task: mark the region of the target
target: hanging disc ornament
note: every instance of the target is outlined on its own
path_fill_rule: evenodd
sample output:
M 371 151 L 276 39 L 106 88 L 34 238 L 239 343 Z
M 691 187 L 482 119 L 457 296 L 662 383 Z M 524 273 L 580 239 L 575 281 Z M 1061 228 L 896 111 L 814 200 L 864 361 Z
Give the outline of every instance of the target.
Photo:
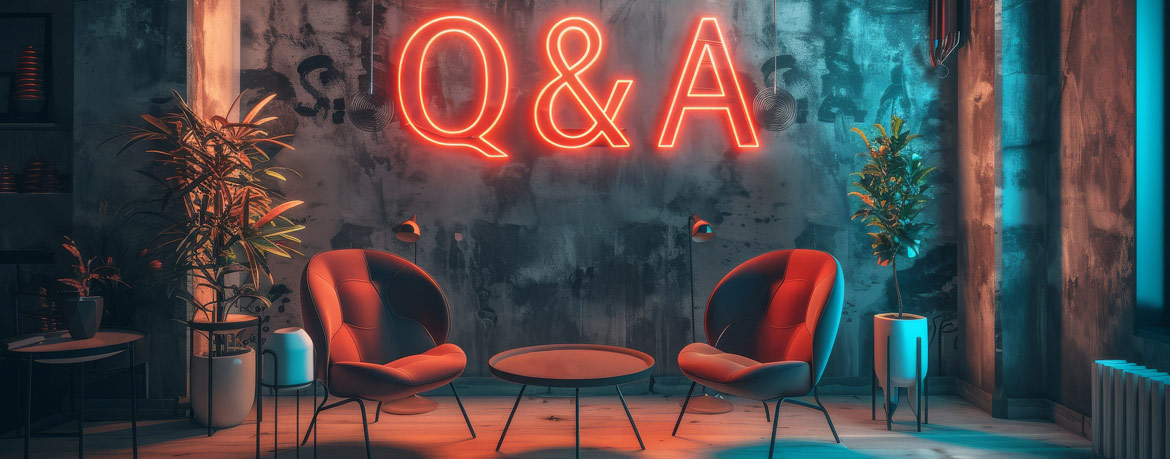
M 374 84 L 375 72 L 373 48 L 376 36 L 374 32 L 375 18 L 375 7 L 374 0 L 370 0 L 370 38 L 369 71 L 370 79 L 368 90 L 354 96 L 350 102 L 349 113 L 350 121 L 359 129 L 369 132 L 376 132 L 381 130 L 393 119 L 394 107 L 384 89 Z
M 796 119 L 797 105 L 795 98 L 785 89 L 774 86 L 759 91 L 753 101 L 753 110 L 756 118 L 764 129 L 775 132 L 782 131 L 792 126 Z

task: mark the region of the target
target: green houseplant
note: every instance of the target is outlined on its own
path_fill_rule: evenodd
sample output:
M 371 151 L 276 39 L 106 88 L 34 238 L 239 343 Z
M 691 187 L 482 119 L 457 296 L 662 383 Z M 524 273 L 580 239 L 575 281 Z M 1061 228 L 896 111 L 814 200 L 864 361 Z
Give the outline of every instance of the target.
M 271 305 L 265 294 L 272 281 L 267 259 L 271 255 L 288 258 L 299 253 L 295 247 L 301 242 L 293 234 L 305 228 L 283 215 L 302 201 L 287 200 L 275 185 L 286 180 L 287 168 L 265 166 L 272 159 L 266 149 L 294 148 L 282 141 L 290 135 L 271 135 L 262 127 L 276 117 L 257 118 L 260 112 L 275 96 L 271 95 L 259 101 L 238 123 L 227 120 L 240 98 L 221 116 L 200 117 L 177 92 L 172 92 L 176 110 L 163 116 L 141 115 L 146 125 L 129 127 L 121 137 L 128 137 L 118 154 L 141 142 L 148 143 L 153 167 L 137 171 L 157 184 L 161 195 L 159 216 L 167 222 L 155 240 L 155 250 L 171 254 L 163 269 L 173 281 L 171 295 L 193 306 L 195 320 L 226 322 L 234 320 L 233 311 L 258 313 Z M 219 428 L 239 424 L 250 410 L 254 391 L 254 351 L 229 334 L 212 334 L 207 343 L 216 357 L 192 355 L 191 400 L 197 420 Z M 213 370 L 214 419 L 206 419 L 206 404 L 199 401 L 207 391 L 206 371 Z
M 906 387 L 912 409 L 918 411 L 916 394 L 927 373 L 928 355 L 927 319 L 923 316 L 903 312 L 902 298 L 897 276 L 897 260 L 899 256 L 913 257 L 918 254 L 926 232 L 935 225 L 921 221 L 921 213 L 930 199 L 928 178 L 935 168 L 926 166 L 921 156 L 906 147 L 920 136 L 903 129 L 905 120 L 892 115 L 888 128 L 879 123 L 874 124 L 876 134 L 871 141 L 860 128 L 852 128 L 862 139 L 867 150 L 860 155 L 867 159 L 861 170 L 852 174 L 857 179 L 852 185 L 858 189 L 848 193 L 859 199 L 863 206 L 852 215 L 851 220 L 861 220 L 869 230 L 868 234 L 872 239 L 871 247 L 879 265 L 891 267 L 898 312 L 874 314 L 874 352 L 875 372 L 886 396 L 886 412 L 889 417 L 897 406 L 897 388 Z

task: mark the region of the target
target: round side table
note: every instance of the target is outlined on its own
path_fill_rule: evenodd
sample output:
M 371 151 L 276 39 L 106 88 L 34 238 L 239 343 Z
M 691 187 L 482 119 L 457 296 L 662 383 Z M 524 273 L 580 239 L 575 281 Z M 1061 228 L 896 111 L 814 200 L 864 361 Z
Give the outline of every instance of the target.
M 79 457 L 84 457 L 84 369 L 82 365 L 87 362 L 103 359 L 127 352 L 131 363 L 128 368 L 130 373 L 130 401 L 132 444 L 133 457 L 137 459 L 136 402 L 137 394 L 136 381 L 134 377 L 134 344 L 145 336 L 142 332 L 127 330 L 104 329 L 97 332 L 92 338 L 75 340 L 66 332 L 24 335 L 9 339 L 4 341 L 6 355 L 25 361 L 25 395 L 24 444 L 24 458 L 28 459 L 31 435 L 31 416 L 32 374 L 33 364 L 60 365 L 74 365 L 81 384 L 75 395 L 79 407 L 77 436 Z

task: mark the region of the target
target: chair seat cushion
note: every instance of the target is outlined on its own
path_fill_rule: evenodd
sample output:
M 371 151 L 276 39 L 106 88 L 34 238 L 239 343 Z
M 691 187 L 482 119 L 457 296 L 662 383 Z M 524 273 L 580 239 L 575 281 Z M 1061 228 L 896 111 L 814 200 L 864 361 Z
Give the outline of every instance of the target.
M 334 362 L 330 370 L 330 392 L 341 397 L 360 397 L 371 400 L 390 401 L 407 397 L 448 384 L 462 374 L 466 366 L 466 356 L 462 349 L 452 343 L 445 343 L 419 354 L 404 357 L 381 365 L 357 361 Z
M 678 364 L 685 376 L 705 386 L 725 393 L 756 400 L 767 400 L 779 397 L 790 397 L 807 395 L 812 389 L 809 363 L 802 361 L 783 361 L 764 363 L 739 355 L 724 352 L 705 343 L 693 343 L 683 348 L 678 357 Z

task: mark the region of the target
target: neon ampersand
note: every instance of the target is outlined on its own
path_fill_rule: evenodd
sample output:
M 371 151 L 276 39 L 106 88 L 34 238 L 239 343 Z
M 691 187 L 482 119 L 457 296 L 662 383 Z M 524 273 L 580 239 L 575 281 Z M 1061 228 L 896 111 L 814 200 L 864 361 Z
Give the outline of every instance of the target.
M 418 28 L 409 38 L 403 48 L 397 74 L 397 93 L 404 122 L 423 138 L 433 143 L 446 146 L 470 148 L 488 157 L 508 157 L 507 153 L 487 139 L 488 134 L 496 127 L 503 113 L 509 86 L 509 74 L 507 58 L 503 47 L 492 31 L 482 23 L 474 19 L 462 16 L 445 16 L 430 21 Z M 427 97 L 424 93 L 423 82 L 426 56 L 440 38 L 462 38 L 471 42 L 482 65 L 482 86 L 478 111 L 474 119 L 466 126 L 452 127 L 441 126 L 427 111 Z M 496 73 L 502 68 L 502 76 Z
M 734 65 L 726 46 L 717 19 L 712 17 L 703 17 L 695 33 L 682 71 L 679 75 L 665 122 L 661 131 L 658 147 L 669 148 L 675 146 L 683 120 L 689 111 L 696 110 L 721 112 L 729 124 L 734 141 L 739 148 L 755 148 L 760 146 L 755 131 L 755 126 L 741 87 L 736 77 Z M 703 70 L 711 72 L 717 85 L 714 89 L 696 88 L 696 81 Z
M 610 147 L 630 147 L 629 142 L 614 121 L 634 81 L 625 79 L 617 80 L 612 86 L 607 100 L 603 106 L 583 82 L 581 76 L 600 56 L 603 43 L 600 31 L 593 22 L 581 17 L 568 17 L 556 23 L 546 36 L 546 52 L 557 76 L 542 88 L 534 105 L 534 120 L 537 131 L 546 141 L 555 146 L 568 149 L 583 148 L 594 144 L 603 136 Z M 591 125 L 577 133 L 568 132 L 556 124 L 554 117 L 554 107 L 565 91 L 571 95 L 591 120 Z M 574 62 L 570 62 L 563 45 L 564 40 L 569 33 L 578 33 L 585 38 L 585 50 Z

